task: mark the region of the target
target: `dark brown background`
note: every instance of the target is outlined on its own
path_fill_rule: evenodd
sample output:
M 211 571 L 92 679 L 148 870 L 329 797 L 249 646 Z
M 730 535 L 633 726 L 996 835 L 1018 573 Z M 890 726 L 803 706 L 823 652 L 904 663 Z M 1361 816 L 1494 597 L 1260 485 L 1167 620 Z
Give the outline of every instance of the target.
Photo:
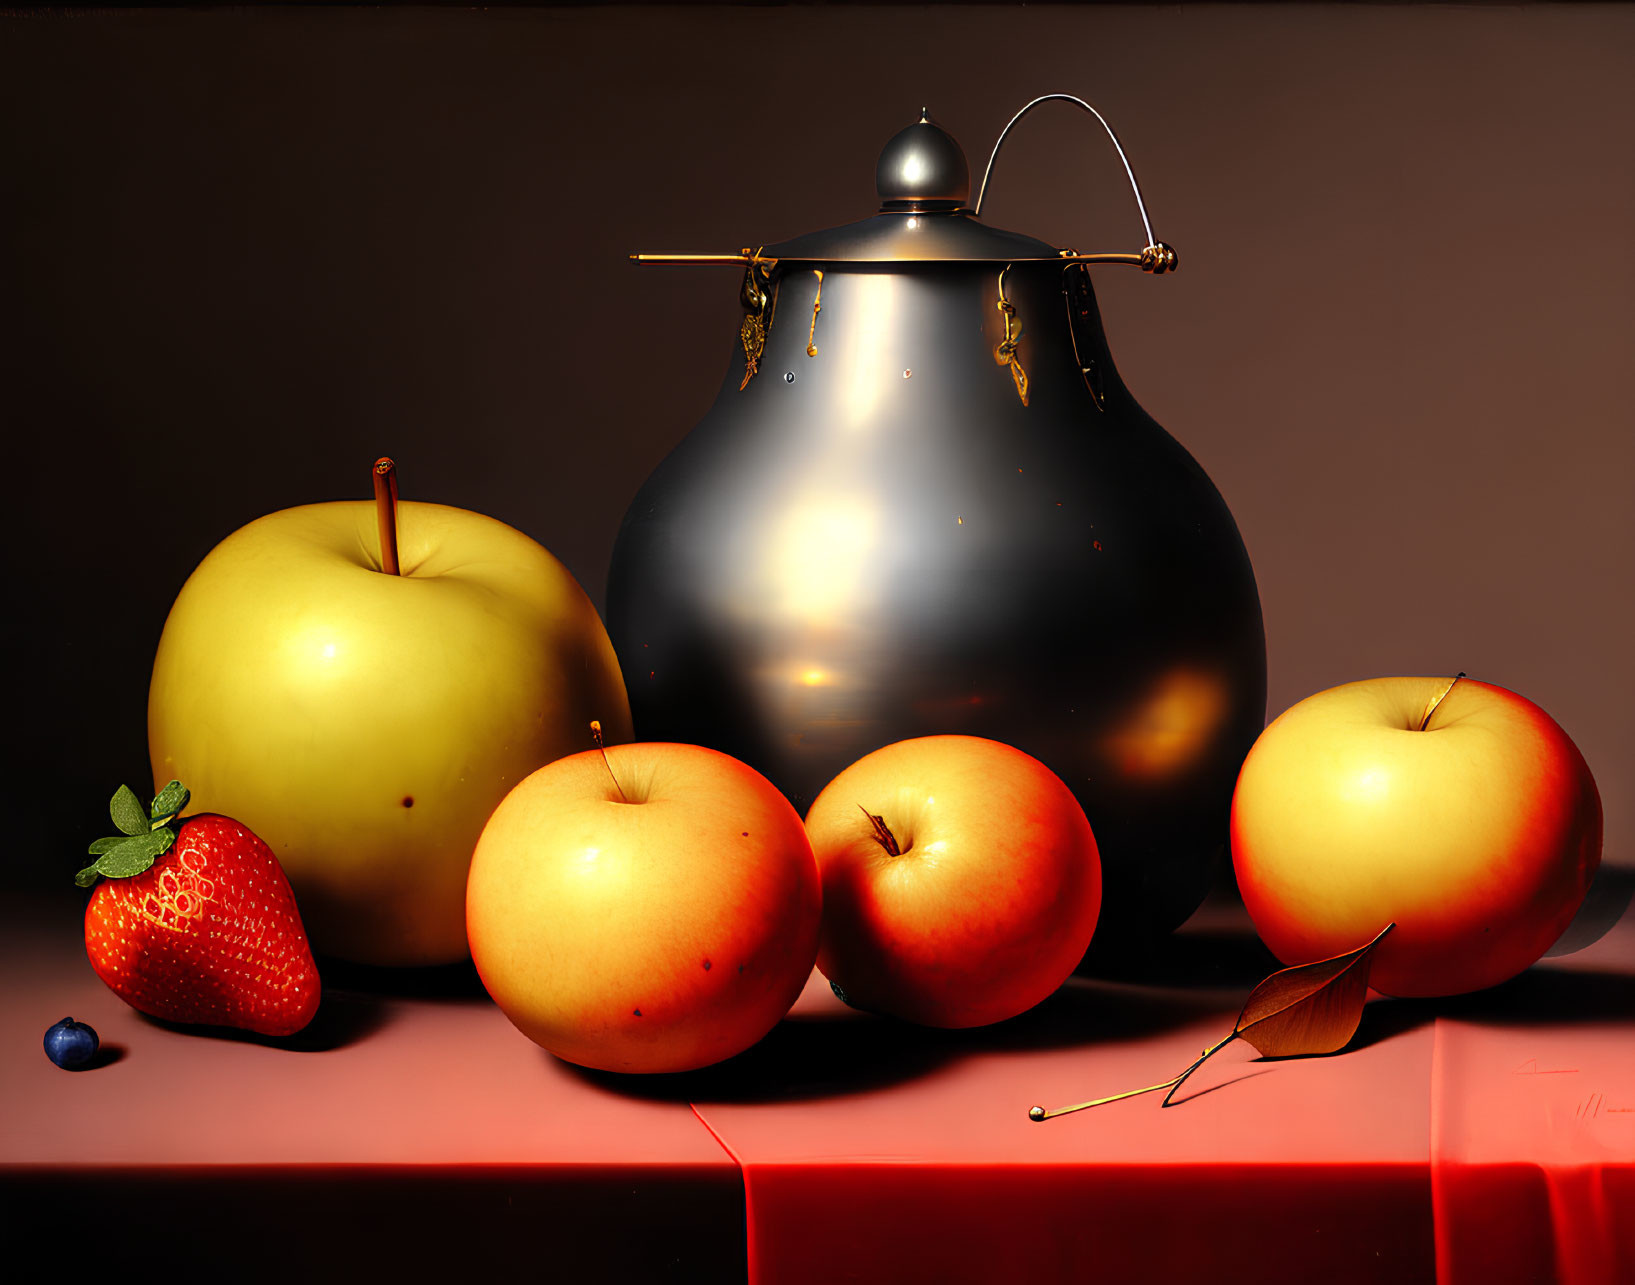
M 729 251 L 872 213 L 876 151 L 925 104 L 963 142 L 977 171 L 1008 116 L 1032 95 L 1059 89 L 1091 98 L 1117 126 L 1143 180 L 1156 231 L 1182 253 L 1173 279 L 1108 267 L 1097 277 L 1106 325 L 1126 381 L 1210 472 L 1236 514 L 1259 576 L 1270 647 L 1271 714 L 1315 690 L 1357 677 L 1462 670 L 1521 691 L 1553 713 L 1585 751 L 1606 801 L 1608 859 L 1630 864 L 1635 524 L 1630 396 L 1635 266 L 1635 11 L 1629 7 L 849 7 L 84 11 L 0 15 L 0 423 L 7 449 L 9 816 L 4 883 L 66 882 L 117 781 L 144 784 L 147 672 L 169 602 L 213 543 L 264 511 L 366 492 L 373 457 L 395 454 L 405 494 L 482 510 L 526 530 L 562 558 L 599 602 L 617 522 L 637 485 L 714 398 L 736 333 L 735 274 L 628 266 L 631 250 Z M 1140 227 L 1111 150 L 1086 117 L 1056 106 L 1034 115 L 1009 144 L 985 212 L 989 221 L 1085 249 L 1139 249 Z

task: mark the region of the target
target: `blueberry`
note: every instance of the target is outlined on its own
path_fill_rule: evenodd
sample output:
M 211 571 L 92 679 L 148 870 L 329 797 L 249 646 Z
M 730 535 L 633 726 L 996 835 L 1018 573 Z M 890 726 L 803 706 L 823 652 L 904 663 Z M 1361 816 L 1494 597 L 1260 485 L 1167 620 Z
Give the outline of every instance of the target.
M 48 1028 L 44 1038 L 44 1050 L 51 1061 L 58 1067 L 69 1070 L 81 1069 L 91 1061 L 99 1048 L 99 1036 L 91 1026 L 77 1022 L 71 1017 L 66 1017 Z

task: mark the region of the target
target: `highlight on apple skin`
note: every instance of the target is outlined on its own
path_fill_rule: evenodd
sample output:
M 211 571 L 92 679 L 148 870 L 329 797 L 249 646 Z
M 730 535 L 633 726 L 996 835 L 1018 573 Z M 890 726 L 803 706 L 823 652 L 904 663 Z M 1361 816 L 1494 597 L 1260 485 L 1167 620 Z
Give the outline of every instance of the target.
M 810 975 L 817 950 L 821 904 L 820 878 L 802 822 L 780 791 L 752 768 L 717 751 L 684 744 L 636 743 L 570 755 L 530 775 L 503 799 L 481 834 L 470 868 L 465 912 L 472 958 L 490 996 L 521 1033 L 562 1059 L 600 1070 L 647 1073 L 687 1071 L 725 1060 L 761 1040 L 790 1009 Z
M 817 967 L 851 1005 L 939 1028 L 974 1027 L 1014 1017 L 1044 1000 L 1069 977 L 1086 951 L 1097 923 L 1101 899 L 1101 863 L 1091 827 L 1073 793 L 1047 766 L 1012 746 L 974 736 L 944 735 L 903 740 L 867 755 L 839 774 L 813 802 L 806 823 L 823 879 L 824 919 Z
M 1244 902 L 1263 941 L 1284 964 L 1304 963 L 1353 949 L 1393 921 L 1397 926 L 1374 954 L 1370 983 L 1379 992 L 1399 996 L 1446 996 L 1490 987 L 1522 972 L 1546 952 L 1572 920 L 1600 863 L 1603 813 L 1593 776 L 1575 744 L 1544 710 L 1503 687 L 1464 678 L 1395 677 L 1349 683 L 1311 696 L 1287 710 L 1258 738 L 1239 775 L 1230 816 L 1233 861 Z
M 469 859 L 489 813 L 511 787 L 539 766 L 587 745 L 587 720 L 600 717 L 611 741 L 631 738 L 627 697 L 616 658 L 594 607 L 567 569 L 534 540 L 494 518 L 439 504 L 404 502 L 395 506 L 400 574 L 383 574 L 377 505 L 360 501 L 308 505 L 267 514 L 227 537 L 206 556 L 179 592 L 159 644 L 149 695 L 149 749 L 157 783 L 184 778 L 199 809 L 234 816 L 267 840 L 287 873 L 316 951 L 363 964 L 405 966 L 450 963 L 466 957 L 464 898 Z

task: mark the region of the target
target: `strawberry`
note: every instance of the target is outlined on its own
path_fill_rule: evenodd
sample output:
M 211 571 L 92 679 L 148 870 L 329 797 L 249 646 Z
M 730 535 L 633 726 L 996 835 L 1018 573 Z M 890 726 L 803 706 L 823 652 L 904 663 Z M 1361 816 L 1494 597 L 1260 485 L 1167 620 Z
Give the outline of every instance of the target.
M 93 970 L 121 999 L 140 1011 L 172 1022 L 233 1026 L 273 1037 L 293 1034 L 308 1024 L 320 1000 L 320 981 L 292 890 L 273 852 L 260 838 L 231 818 L 206 813 L 177 822 L 190 792 L 173 780 L 144 812 L 134 793 L 122 785 L 109 810 L 122 835 L 96 841 L 89 851 L 99 859 L 75 878 L 85 888 L 106 877 L 92 894 L 85 916 L 85 945 Z

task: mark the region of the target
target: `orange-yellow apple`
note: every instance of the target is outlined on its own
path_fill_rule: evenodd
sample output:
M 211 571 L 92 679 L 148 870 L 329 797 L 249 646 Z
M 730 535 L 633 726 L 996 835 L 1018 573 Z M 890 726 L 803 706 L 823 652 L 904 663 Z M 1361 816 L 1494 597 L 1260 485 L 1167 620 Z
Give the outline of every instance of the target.
M 226 538 L 193 572 L 171 610 L 158 648 L 149 699 L 149 748 L 156 781 L 187 780 L 198 808 L 236 817 L 270 843 L 289 877 L 316 950 L 350 960 L 383 965 L 431 965 L 465 958 L 464 895 L 469 859 L 489 813 L 511 787 L 541 765 L 585 745 L 587 721 L 600 718 L 612 740 L 630 738 L 627 700 L 617 661 L 595 609 L 568 571 L 536 542 L 498 520 L 447 506 L 408 502 L 396 507 L 401 575 L 381 573 L 376 507 L 366 501 L 308 505 L 267 515 Z
M 472 958 L 489 993 L 518 1030 L 560 1058 L 588 1067 L 621 1072 L 670 1072 L 696 1069 L 728 1058 L 760 1040 L 788 1012 L 812 970 L 822 902 L 817 868 L 800 818 L 778 790 L 749 766 L 715 751 L 691 745 L 640 742 L 570 755 L 532 774 L 505 797 L 483 831 L 470 868 L 466 913 Z
M 1015 1016 L 1044 1000 L 1069 976 L 1089 946 L 1100 908 L 1101 876 L 1098 850 L 1089 823 L 1071 791 L 1042 763 L 1009 745 L 971 736 L 941 735 L 901 741 L 871 753 L 847 768 L 823 789 L 808 813 L 807 826 L 823 879 L 824 915 L 818 967 L 853 1006 L 947 1029 L 978 1026 Z
M 1354 950 L 1393 921 L 1398 927 L 1376 948 L 1370 985 L 1392 996 L 1443 996 L 1490 987 L 1528 968 L 1556 941 L 1582 902 L 1600 859 L 1603 815 L 1593 777 L 1573 741 L 1542 709 L 1505 688 L 1467 679 L 1400 677 L 1354 682 L 1310 696 L 1285 712 L 1262 733 L 1240 771 L 1231 814 L 1233 860 L 1245 903 L 1266 946 L 1288 965 Z

